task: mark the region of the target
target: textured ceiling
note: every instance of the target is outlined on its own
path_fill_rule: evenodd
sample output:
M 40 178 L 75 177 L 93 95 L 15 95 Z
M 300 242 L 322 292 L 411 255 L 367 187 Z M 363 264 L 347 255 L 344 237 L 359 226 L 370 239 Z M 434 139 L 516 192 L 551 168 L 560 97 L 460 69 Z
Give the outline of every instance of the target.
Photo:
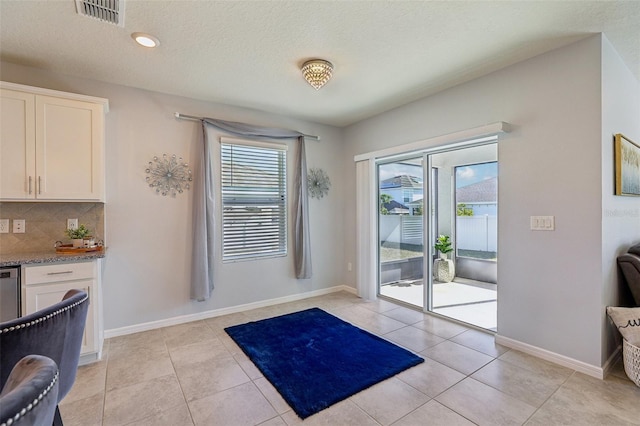
M 273 112 L 338 126 L 344 126 L 598 32 L 605 33 L 632 72 L 640 81 L 640 1 L 427 1 L 334 1 L 125 1 L 125 28 L 76 15 L 74 0 L 16 1 L 0 0 L 0 58 L 5 61 L 103 81 L 183 96 Z M 302 79 L 299 68 L 302 62 L 315 57 L 327 59 L 335 64 L 334 78 L 317 92 Z M 143 49 L 132 41 L 130 34 L 137 31 L 149 32 L 160 38 L 161 44 L 157 49 Z

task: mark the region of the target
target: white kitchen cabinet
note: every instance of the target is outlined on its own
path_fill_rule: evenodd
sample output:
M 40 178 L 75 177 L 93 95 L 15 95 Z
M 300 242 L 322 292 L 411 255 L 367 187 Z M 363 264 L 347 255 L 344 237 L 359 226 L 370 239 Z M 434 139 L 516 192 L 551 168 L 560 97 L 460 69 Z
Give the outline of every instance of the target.
M 33 176 L 35 176 L 35 96 L 29 93 L 0 89 L 0 198 L 5 199 L 20 199 L 33 198 Z
M 2 124 L 0 134 L 0 166 L 0 201 L 104 201 L 105 172 L 104 163 L 104 115 L 108 107 L 108 101 L 104 99 L 0 82 L 0 120 Z
M 23 313 L 26 315 L 37 311 L 61 301 L 67 290 L 78 289 L 86 291 L 89 296 L 89 306 L 81 351 L 81 364 L 101 359 L 103 338 L 101 291 L 101 259 L 69 263 L 58 263 L 42 265 L 23 265 Z

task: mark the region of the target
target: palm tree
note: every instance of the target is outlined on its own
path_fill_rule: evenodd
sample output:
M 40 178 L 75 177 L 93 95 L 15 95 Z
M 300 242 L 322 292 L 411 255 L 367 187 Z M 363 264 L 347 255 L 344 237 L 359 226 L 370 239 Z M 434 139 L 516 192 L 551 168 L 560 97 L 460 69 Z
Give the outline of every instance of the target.
M 390 195 L 386 194 L 382 193 L 384 194 L 380 194 L 380 214 L 384 215 L 388 215 L 389 213 L 385 206 L 384 205 L 388 203 L 393 199 Z

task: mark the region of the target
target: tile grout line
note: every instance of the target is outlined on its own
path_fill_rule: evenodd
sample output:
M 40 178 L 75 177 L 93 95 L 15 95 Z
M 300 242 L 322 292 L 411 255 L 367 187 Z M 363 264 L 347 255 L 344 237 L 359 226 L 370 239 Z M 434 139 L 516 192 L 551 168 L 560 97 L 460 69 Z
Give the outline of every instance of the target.
M 100 421 L 100 425 L 102 426 L 104 422 L 105 412 L 107 388 L 108 367 L 109 367 L 110 342 L 111 341 L 107 340 L 108 344 L 107 354 L 105 362 L 105 373 L 104 380 L 103 397 L 101 415 Z M 104 348 L 103 346 L 103 350 L 104 352 Z
M 575 369 L 554 391 L 551 395 L 548 396 L 540 406 L 536 408 L 536 409 L 526 420 L 523 424 L 523 425 L 530 421 L 536 414 L 539 410 L 543 408 L 548 401 L 559 391 L 563 388 L 563 386 L 571 379 L 569 378 L 573 377 L 576 373 Z
M 186 397 L 184 389 L 181 381 L 175 366 L 174 360 L 168 347 L 167 348 L 168 354 L 171 361 L 172 367 L 177 380 L 189 414 L 192 424 L 195 426 L 196 424 L 189 402 Z M 213 334 L 217 339 L 216 331 L 208 324 L 206 320 L 201 320 L 205 325 Z M 166 347 L 166 342 L 165 337 L 163 332 L 163 338 Z
M 477 371 L 492 362 L 497 358 L 479 351 L 477 349 L 468 347 L 464 345 L 451 340 L 472 329 L 465 327 L 467 329 L 448 338 L 443 337 L 417 327 L 413 327 L 414 324 L 420 323 L 423 319 L 411 324 L 407 324 L 401 328 L 411 327 L 415 328 L 433 336 L 444 339 L 441 342 L 427 347 L 423 351 L 436 346 L 447 341 L 457 344 L 466 348 L 493 358 L 489 363 L 485 364 L 469 374 L 460 371 L 428 356 L 421 351 L 417 352 L 405 347 L 394 341 L 392 343 L 396 344 L 414 353 L 419 356 L 423 357 L 465 375 L 465 377 L 443 390 L 433 397 L 424 393 L 410 384 L 397 377 L 400 374 L 393 376 L 410 387 L 428 397 L 428 401 L 396 420 L 396 422 L 407 416 L 432 401 L 441 405 L 452 412 L 464 418 L 474 424 L 477 424 L 462 414 L 436 400 L 436 397 L 442 394 L 464 380 L 468 378 Z M 380 338 L 388 334 L 398 330 L 393 330 L 384 335 L 380 334 Z M 382 313 L 379 314 L 389 318 L 396 319 Z M 385 312 L 393 311 L 393 309 L 390 310 Z

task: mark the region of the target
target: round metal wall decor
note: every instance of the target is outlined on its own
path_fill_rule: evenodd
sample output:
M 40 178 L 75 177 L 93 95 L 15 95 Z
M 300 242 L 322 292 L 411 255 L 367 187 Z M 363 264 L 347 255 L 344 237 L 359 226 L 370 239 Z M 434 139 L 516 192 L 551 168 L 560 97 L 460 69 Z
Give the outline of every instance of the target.
M 312 168 L 308 170 L 307 182 L 308 190 L 311 197 L 319 199 L 324 197 L 328 193 L 331 183 L 329 178 L 325 171 L 319 168 Z
M 190 189 L 190 182 L 192 182 L 192 172 L 187 163 L 184 163 L 182 158 L 175 155 L 168 156 L 167 154 L 163 154 L 162 158 L 154 156 L 152 161 L 149 162 L 146 171 L 147 175 L 146 180 L 150 188 L 155 188 L 155 192 L 164 196 L 169 195 L 175 197 L 177 193 L 182 193 L 186 190 Z

